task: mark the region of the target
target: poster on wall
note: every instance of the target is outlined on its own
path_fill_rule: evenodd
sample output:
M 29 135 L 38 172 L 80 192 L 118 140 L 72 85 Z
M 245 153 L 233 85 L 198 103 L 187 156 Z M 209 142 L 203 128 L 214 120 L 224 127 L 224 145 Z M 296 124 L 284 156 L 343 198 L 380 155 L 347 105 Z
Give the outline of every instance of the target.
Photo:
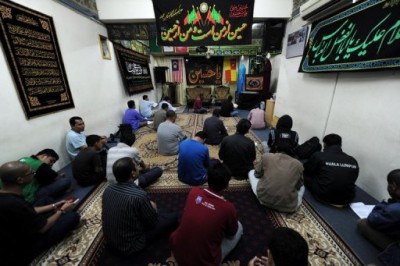
M 27 118 L 31 118 L 37 116 L 57 111 L 74 107 L 68 82 L 52 18 L 46 15 L 9 1 L 0 0 L 0 38 L 17 90 Z
M 222 75 L 223 57 L 212 57 L 208 59 L 205 57 L 185 57 L 185 64 L 187 85 L 222 85 Z
M 113 44 L 120 71 L 127 93 L 130 95 L 153 89 L 149 67 L 148 61 L 148 57 L 146 56 L 125 48 L 118 44 Z
M 156 19 L 157 37 L 157 44 L 164 46 L 187 46 L 212 45 L 216 46 L 223 45 L 238 45 L 251 44 L 252 36 L 252 26 L 253 18 L 254 0 L 207 1 L 201 0 L 182 1 L 176 0 L 152 0 Z
M 286 58 L 290 58 L 300 56 L 304 55 L 303 54 L 307 36 L 307 32 L 308 28 L 309 27 L 305 26 L 301 28 L 301 29 L 289 34 L 288 37 L 286 53 Z
M 377 69 L 400 68 L 400 44 L 399 31 L 400 3 L 396 1 L 372 0 L 367 0 L 356 5 L 331 17 L 327 18 L 316 23 L 312 28 L 305 52 L 300 65 L 299 72 L 321 72 L 344 71 L 359 71 Z
M 96 0 L 56 0 L 60 2 L 61 2 L 75 10 L 87 16 L 92 18 L 99 19 L 98 14 L 97 6 L 96 4 Z
M 251 75 L 246 75 L 246 91 L 262 91 L 263 89 L 263 84 L 264 78 L 263 76 Z

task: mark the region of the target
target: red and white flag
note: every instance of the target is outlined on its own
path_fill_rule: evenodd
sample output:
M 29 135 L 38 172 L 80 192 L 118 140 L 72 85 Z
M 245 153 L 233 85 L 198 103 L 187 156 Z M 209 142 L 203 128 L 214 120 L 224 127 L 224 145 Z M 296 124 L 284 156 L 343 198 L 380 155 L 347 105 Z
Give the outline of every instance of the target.
M 183 82 L 183 63 L 182 59 L 173 59 L 171 60 L 172 68 L 172 82 L 176 82 L 181 83 Z

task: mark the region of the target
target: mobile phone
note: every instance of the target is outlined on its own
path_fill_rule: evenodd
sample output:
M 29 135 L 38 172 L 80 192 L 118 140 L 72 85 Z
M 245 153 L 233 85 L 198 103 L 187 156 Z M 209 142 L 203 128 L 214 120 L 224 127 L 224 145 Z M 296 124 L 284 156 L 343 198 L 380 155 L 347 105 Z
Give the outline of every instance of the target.
M 68 198 L 67 197 L 66 201 L 71 202 L 75 202 L 76 200 L 80 201 L 79 200 L 76 196 L 72 196 Z
M 74 202 L 73 200 L 73 204 L 77 204 L 78 203 L 80 199 L 78 198 L 76 198 Z

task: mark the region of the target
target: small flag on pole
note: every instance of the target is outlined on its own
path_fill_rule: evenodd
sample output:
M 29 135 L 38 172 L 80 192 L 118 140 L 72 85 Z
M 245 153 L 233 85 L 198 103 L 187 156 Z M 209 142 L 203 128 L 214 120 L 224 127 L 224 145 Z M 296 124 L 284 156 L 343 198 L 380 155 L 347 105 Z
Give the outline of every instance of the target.
M 176 82 L 181 83 L 183 82 L 183 64 L 182 59 L 173 59 L 171 60 L 172 68 L 172 82 Z

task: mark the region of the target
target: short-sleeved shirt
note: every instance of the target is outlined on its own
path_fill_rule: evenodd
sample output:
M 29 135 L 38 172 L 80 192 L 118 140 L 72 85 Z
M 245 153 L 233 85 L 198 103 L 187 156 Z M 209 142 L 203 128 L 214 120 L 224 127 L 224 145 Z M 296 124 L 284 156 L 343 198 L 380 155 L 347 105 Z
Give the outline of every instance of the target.
M 111 246 L 125 255 L 129 255 L 145 248 L 146 242 L 145 231 L 154 227 L 158 221 L 158 216 L 157 212 L 152 206 L 145 191 L 133 183 L 124 182 L 109 185 L 104 192 L 102 200 L 102 227 L 104 235 L 108 242 Z
M 178 176 L 179 180 L 185 183 L 192 185 L 199 185 L 203 184 L 207 181 L 206 177 L 207 171 L 209 164 L 209 151 L 207 146 L 200 142 L 192 139 L 186 139 L 180 143 L 179 151 L 178 168 Z
M 0 256 L 2 265 L 27 265 L 33 257 L 35 244 L 39 231 L 47 222 L 45 218 L 37 214 L 32 206 L 20 196 L 12 193 L 0 193 Z
M 256 109 L 252 109 L 249 113 L 248 118 L 250 120 L 252 129 L 253 128 L 264 128 L 265 126 L 265 114 L 263 110 L 259 108 L 254 108 Z
M 128 146 L 127 144 L 119 142 L 116 146 L 109 149 L 107 155 L 107 166 L 106 168 L 107 180 L 113 183 L 117 182 L 113 173 L 112 168 L 113 164 L 119 159 L 126 157 L 127 157 L 131 158 L 135 160 L 136 164 L 141 164 L 139 163 L 143 160 L 142 159 L 137 148 Z
M 172 251 L 179 265 L 220 265 L 221 261 L 221 243 L 223 238 L 232 236 L 237 232 L 238 226 L 237 214 L 234 205 L 209 189 L 192 188 L 187 198 L 180 225 L 176 231 L 171 234 L 170 239 L 170 243 Z
M 86 146 L 86 135 L 82 132 L 78 133 L 72 130 L 71 130 L 67 133 L 66 142 L 66 148 L 68 153 L 73 160 L 78 154 L 82 146 Z
M 162 154 L 163 155 L 173 155 L 178 154 L 179 148 L 179 143 L 184 137 L 184 135 L 181 127 L 175 124 L 168 120 L 166 120 L 166 121 L 160 124 L 157 131 L 157 141 L 158 153 Z

